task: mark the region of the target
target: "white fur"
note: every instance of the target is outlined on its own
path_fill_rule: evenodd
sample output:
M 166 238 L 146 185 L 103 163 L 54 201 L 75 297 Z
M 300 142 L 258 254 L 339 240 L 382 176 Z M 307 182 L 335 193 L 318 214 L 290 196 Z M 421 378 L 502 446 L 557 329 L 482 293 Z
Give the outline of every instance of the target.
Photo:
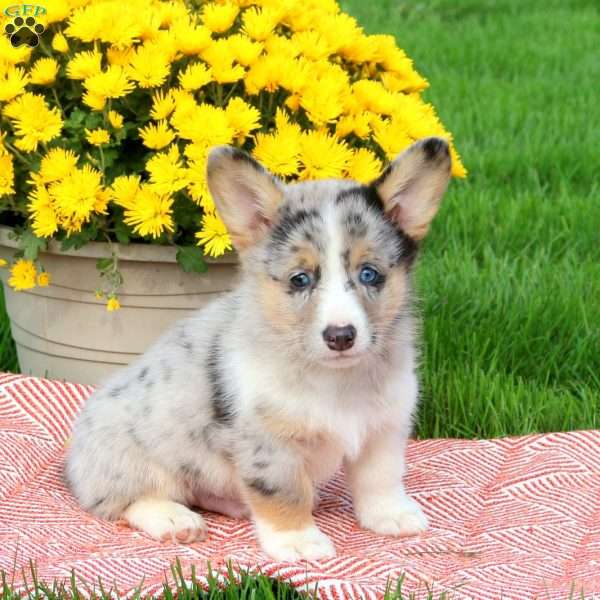
M 326 535 L 313 525 L 300 530 L 276 531 L 267 524 L 257 521 L 256 528 L 259 539 L 265 552 L 275 559 L 282 561 L 296 561 L 300 559 L 312 560 L 335 557 L 336 553 L 334 545 Z
M 139 528 L 158 540 L 164 541 L 168 540 L 187 543 L 206 538 L 206 527 L 203 518 L 182 504 L 166 500 L 153 498 L 142 498 L 134 503 L 125 510 L 123 517 L 134 527 Z

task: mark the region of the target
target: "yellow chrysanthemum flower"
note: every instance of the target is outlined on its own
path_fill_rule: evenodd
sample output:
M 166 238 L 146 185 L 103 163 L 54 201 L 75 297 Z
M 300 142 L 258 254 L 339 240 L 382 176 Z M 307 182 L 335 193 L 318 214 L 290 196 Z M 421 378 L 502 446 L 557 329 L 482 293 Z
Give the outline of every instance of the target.
M 188 106 L 178 104 L 171 118 L 170 122 L 180 137 L 195 142 L 198 146 L 208 147 L 223 144 L 229 144 L 234 141 L 235 131 L 231 126 L 224 110 L 207 104 Z
M 52 199 L 46 187 L 42 185 L 38 185 L 31 190 L 28 196 L 29 203 L 28 206 L 28 211 L 32 219 L 32 229 L 36 236 L 41 238 L 46 237 L 51 237 L 58 229 L 58 219 L 54 209 Z
M 14 185 L 14 169 L 12 157 L 0 147 L 0 197 L 13 194 L 15 192 Z
M 50 279 L 50 275 L 48 272 L 42 271 L 44 272 L 39 273 L 37 277 L 37 285 L 41 287 L 45 287 L 49 286 L 51 278 Z
M 162 120 L 157 124 L 151 124 L 139 130 L 140 137 L 141 137 L 145 146 L 152 149 L 159 150 L 169 145 L 175 137 L 175 133 L 170 129 L 166 120 Z
M 61 133 L 63 123 L 60 112 L 57 108 L 49 108 L 42 96 L 29 93 L 25 93 L 13 100 L 4 110 L 4 114 L 12 120 L 14 130 L 18 138 L 15 143 L 18 149 L 28 152 L 35 152 L 40 144 L 49 142 Z
M 382 167 L 381 161 L 369 150 L 365 148 L 360 148 L 354 152 L 347 166 L 346 175 L 350 178 L 365 184 L 369 183 L 374 180 L 380 175 Z
M 388 92 L 380 82 L 369 80 L 361 80 L 354 83 L 352 87 L 352 91 L 354 96 L 363 110 L 367 110 L 384 115 L 391 115 L 394 111 L 397 105 L 396 98 L 392 93 Z
M 250 133 L 261 126 L 260 120 L 261 116 L 260 111 L 246 102 L 242 98 L 236 97 L 228 102 L 225 112 L 229 124 L 235 132 L 236 139 L 241 143 L 250 135 Z
M 166 194 L 159 193 L 154 186 L 142 185 L 139 190 L 132 205 L 125 210 L 124 217 L 125 223 L 133 227 L 134 231 L 142 236 L 150 236 L 157 239 L 165 230 L 171 232 L 175 229 L 172 216 L 172 207 L 173 199 Z
M 339 137 L 345 137 L 351 134 L 353 134 L 362 139 L 367 139 L 371 132 L 370 122 L 372 118 L 372 114 L 367 112 L 356 114 L 343 116 L 336 121 L 336 135 Z
M 127 69 L 127 75 L 133 80 L 137 82 L 140 87 L 145 88 L 157 87 L 162 85 L 170 74 L 170 64 L 165 55 L 158 47 L 152 45 L 139 47 L 130 60 L 129 66 Z
M 291 39 L 292 42 L 306 58 L 316 61 L 326 59 L 333 53 L 333 49 L 326 38 L 320 32 L 313 30 L 295 33 Z
M 191 160 L 187 173 L 189 183 L 187 189 L 193 201 L 202 207 L 205 213 L 213 213 L 215 210 L 215 204 L 208 188 L 206 176 L 206 163 L 204 156 L 200 161 Z
M 108 113 L 108 119 L 112 127 L 117 130 L 122 128 L 124 120 L 122 115 L 114 110 L 110 110 Z
M 82 99 L 84 104 L 89 107 L 96 111 L 102 111 L 105 107 L 108 99 L 104 96 L 95 94 L 89 92 L 85 92 Z
M 254 157 L 273 173 L 285 177 L 297 175 L 299 171 L 299 160 L 301 135 L 299 131 L 296 133 L 279 131 L 274 134 L 264 134 L 260 133 L 256 135 L 256 142 L 253 152 Z
M 300 179 L 307 179 L 336 178 L 342 177 L 352 157 L 352 152 L 345 142 L 338 141 L 335 137 L 330 135 L 325 131 L 311 131 L 303 134 L 300 141 L 300 161 L 302 169 L 300 173 Z
M 233 65 L 234 56 L 226 40 L 222 39 L 215 42 L 202 52 L 202 57 L 211 67 L 212 78 L 218 83 L 222 84 L 235 82 L 244 77 L 245 71 L 242 65 Z
M 32 84 L 43 85 L 50 85 L 54 83 L 58 72 L 59 66 L 56 60 L 52 58 L 43 58 L 36 61 L 30 70 L 30 81 Z
M 53 204 L 62 226 L 65 226 L 77 232 L 86 221 L 90 218 L 94 211 L 98 196 L 102 190 L 101 182 L 102 174 L 86 163 L 81 169 L 75 169 L 69 176 L 58 182 L 51 184 L 49 188 L 50 195 L 53 200 Z
M 4 72 L 0 71 L 0 102 L 7 102 L 12 100 L 24 92 L 27 84 L 29 81 L 29 77 L 21 67 L 12 67 Z
M 120 98 L 125 96 L 133 90 L 135 86 L 129 79 L 125 70 L 122 66 L 116 65 L 111 65 L 104 71 L 88 78 L 84 80 L 84 85 L 88 91 L 95 96 L 107 98 Z
M 34 288 L 36 284 L 36 268 L 32 261 L 24 259 L 19 259 L 12 267 L 10 271 L 10 278 L 8 279 L 8 283 L 11 288 L 16 291 L 21 291 Z
M 228 250 L 232 249 L 231 239 L 224 223 L 216 214 L 205 214 L 202 219 L 202 229 L 195 234 L 198 239 L 198 245 L 204 245 L 204 253 L 210 256 L 215 257 L 221 256 Z
M 218 33 L 222 33 L 228 30 L 233 24 L 239 12 L 239 7 L 233 3 L 229 2 L 220 3 L 212 2 L 204 5 L 202 16 L 203 24 L 211 31 Z
M 101 68 L 102 56 L 98 51 L 94 50 L 95 51 L 85 51 L 77 53 L 67 64 L 67 76 L 71 79 L 80 80 L 84 80 L 101 73 Z
M 125 208 L 132 208 L 135 203 L 136 197 L 140 189 L 140 177 L 135 175 L 131 175 L 129 176 L 119 176 L 114 181 L 111 188 L 111 199 L 117 204 Z
M 186 20 L 177 23 L 171 28 L 170 32 L 175 42 L 177 50 L 186 56 L 197 56 L 211 44 L 212 40 L 210 30 L 205 27 L 195 25 Z
M 71 150 L 69 150 L 58 147 L 49 150 L 43 158 L 40 165 L 40 169 L 36 177 L 32 175 L 32 180 L 34 183 L 38 181 L 43 184 L 51 183 L 62 179 L 68 176 L 76 167 L 80 157 Z
M 188 66 L 185 71 L 181 72 L 178 77 L 181 87 L 186 90 L 197 90 L 203 87 L 211 81 L 211 69 L 209 68 L 203 63 L 197 62 L 199 63 L 193 63 Z
M 256 7 L 250 7 L 244 13 L 242 19 L 243 26 L 242 27 L 243 32 L 251 38 L 258 41 L 263 41 L 270 36 L 277 25 L 279 20 L 279 16 L 275 11 L 268 8 L 260 9 Z
M 173 111 L 175 107 L 175 100 L 170 91 L 168 92 L 157 91 L 153 96 L 151 114 L 152 118 L 156 120 L 162 120 L 167 118 Z
M 91 131 L 87 129 L 84 130 L 86 135 L 86 140 L 91 144 L 96 146 L 100 146 L 108 144 L 110 140 L 110 136 L 109 132 L 105 129 L 101 128 L 96 129 Z
M 261 54 L 263 49 L 263 44 L 259 42 L 254 41 L 247 36 L 242 34 L 235 34 L 226 39 L 235 61 L 246 67 L 250 66 L 256 62 Z
M 106 309 L 108 312 L 113 312 L 118 310 L 122 307 L 119 301 L 115 296 L 111 296 L 108 300 L 107 302 Z
M 106 57 L 109 64 L 112 65 L 127 66 L 130 62 L 136 55 L 136 49 L 132 47 L 126 48 L 111 47 L 106 50 Z
M 386 120 L 381 119 L 372 121 L 373 133 L 373 138 L 382 149 L 386 155 L 388 159 L 392 160 L 400 152 L 408 147 L 414 140 L 408 134 L 404 123 L 396 119 Z
M 69 50 L 69 46 L 67 41 L 65 37 L 61 32 L 57 32 L 53 37 L 51 44 L 52 48 L 56 51 L 60 53 L 67 53 Z
M 173 144 L 168 152 L 156 153 L 146 164 L 146 169 L 150 175 L 150 181 L 154 190 L 159 194 L 171 194 L 176 192 L 188 185 L 187 170 L 181 162 L 177 146 Z

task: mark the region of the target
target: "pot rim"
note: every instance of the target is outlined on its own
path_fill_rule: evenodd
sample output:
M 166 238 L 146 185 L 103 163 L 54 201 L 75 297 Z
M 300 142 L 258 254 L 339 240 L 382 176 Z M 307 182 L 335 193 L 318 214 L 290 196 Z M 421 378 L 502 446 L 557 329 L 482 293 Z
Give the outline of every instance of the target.
M 153 262 L 176 263 L 177 248 L 172 246 L 133 243 L 129 244 L 121 244 L 116 242 L 111 244 L 113 250 L 118 259 L 139 262 Z M 107 250 L 110 245 L 106 242 L 89 242 L 77 250 L 72 249 L 64 251 L 60 249 L 60 243 L 54 240 L 49 240 L 48 248 L 40 253 L 95 259 L 110 257 L 111 253 Z M 220 257 L 214 258 L 206 256 L 204 260 L 209 264 L 237 264 L 239 260 L 238 255 L 234 250 Z M 7 247 L 18 249 L 17 241 L 9 237 L 10 232 L 14 232 L 14 228 L 4 225 L 0 225 L 0 245 Z

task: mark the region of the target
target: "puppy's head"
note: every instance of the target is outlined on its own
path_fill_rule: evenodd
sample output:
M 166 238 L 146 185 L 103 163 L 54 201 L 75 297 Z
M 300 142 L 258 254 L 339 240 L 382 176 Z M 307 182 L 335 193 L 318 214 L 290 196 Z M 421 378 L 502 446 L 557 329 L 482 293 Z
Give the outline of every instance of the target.
M 408 300 L 410 267 L 415 258 L 419 241 L 424 237 L 450 179 L 450 158 L 447 142 L 439 138 L 427 138 L 414 144 L 389 165 L 377 180 L 367 186 L 346 180 L 324 180 L 285 185 L 244 152 L 230 147 L 217 147 L 211 152 L 208 162 L 208 184 L 218 210 L 241 257 L 244 276 L 255 288 L 258 305 L 266 322 L 287 351 L 300 352 L 308 360 L 331 367 L 352 366 L 368 355 L 382 350 L 400 321 Z

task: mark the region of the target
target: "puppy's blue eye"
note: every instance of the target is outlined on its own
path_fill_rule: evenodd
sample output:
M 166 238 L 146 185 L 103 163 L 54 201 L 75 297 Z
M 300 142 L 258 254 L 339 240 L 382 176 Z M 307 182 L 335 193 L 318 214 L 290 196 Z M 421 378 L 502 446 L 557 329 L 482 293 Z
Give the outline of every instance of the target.
M 373 267 L 365 264 L 362 268 L 359 274 L 359 279 L 362 284 L 367 285 L 372 285 L 376 284 L 380 277 L 379 272 Z
M 290 277 L 290 281 L 293 287 L 297 289 L 303 289 L 307 287 L 311 284 L 311 276 L 304 272 L 302 272 Z

